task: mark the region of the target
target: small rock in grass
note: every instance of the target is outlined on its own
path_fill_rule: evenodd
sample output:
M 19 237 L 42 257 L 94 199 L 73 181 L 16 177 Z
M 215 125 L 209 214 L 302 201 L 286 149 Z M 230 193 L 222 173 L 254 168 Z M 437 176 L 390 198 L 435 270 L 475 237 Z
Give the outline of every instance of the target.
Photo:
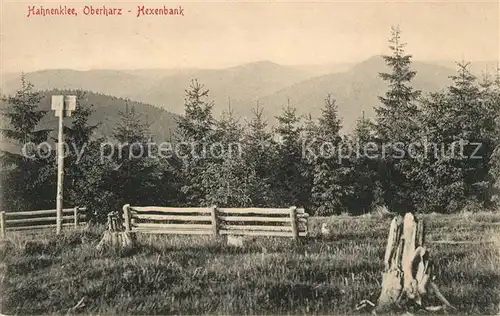
M 227 235 L 227 245 L 231 246 L 238 247 L 242 248 L 244 243 L 243 242 L 243 237 L 241 236 L 237 236 Z

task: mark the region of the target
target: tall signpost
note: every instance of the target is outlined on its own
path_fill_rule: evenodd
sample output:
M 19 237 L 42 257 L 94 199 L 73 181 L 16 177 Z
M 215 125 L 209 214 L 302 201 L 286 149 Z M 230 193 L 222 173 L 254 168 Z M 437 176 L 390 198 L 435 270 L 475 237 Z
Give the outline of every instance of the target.
M 63 199 L 63 190 L 64 168 L 64 159 L 63 118 L 71 116 L 71 112 L 76 109 L 76 96 L 70 96 L 54 95 L 52 98 L 51 109 L 55 110 L 55 114 L 58 119 L 58 139 L 57 156 L 58 160 L 57 185 L 56 206 L 57 216 L 57 223 L 56 234 L 60 234 L 62 227 Z

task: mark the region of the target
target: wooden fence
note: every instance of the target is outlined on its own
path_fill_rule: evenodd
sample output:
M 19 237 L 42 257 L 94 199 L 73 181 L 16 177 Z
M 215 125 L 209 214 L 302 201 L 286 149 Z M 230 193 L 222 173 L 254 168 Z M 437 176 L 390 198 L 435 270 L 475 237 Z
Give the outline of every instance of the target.
M 42 210 L 18 212 L 0 212 L 0 223 L 1 237 L 4 238 L 7 231 L 18 231 L 25 230 L 29 231 L 33 230 L 57 228 L 57 210 L 53 210 Z M 76 207 L 72 208 L 63 209 L 62 224 L 63 227 L 72 226 L 76 228 L 85 221 L 85 214 L 81 213 L 87 209 L 85 208 Z
M 187 234 L 230 235 L 276 236 L 298 238 L 302 236 L 306 236 L 308 232 L 307 223 L 308 214 L 301 208 L 292 207 L 288 208 L 220 208 L 216 207 L 202 208 L 184 208 L 149 206 L 131 206 L 127 204 L 123 206 L 123 216 L 125 231 L 162 234 Z

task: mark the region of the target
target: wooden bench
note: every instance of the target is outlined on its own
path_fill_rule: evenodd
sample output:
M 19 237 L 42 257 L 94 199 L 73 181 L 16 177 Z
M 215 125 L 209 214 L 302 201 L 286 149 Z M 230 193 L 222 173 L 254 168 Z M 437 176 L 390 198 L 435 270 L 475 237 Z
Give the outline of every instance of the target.
M 1 237 L 4 239 L 7 231 L 37 231 L 41 229 L 56 229 L 57 225 L 57 210 L 53 209 L 54 210 L 41 210 L 17 212 L 6 212 L 4 211 L 0 212 L 0 225 Z M 62 224 L 63 227 L 71 226 L 75 228 L 77 227 L 85 221 L 85 214 L 81 213 L 87 210 L 86 208 L 77 207 L 71 208 L 63 209 Z
M 232 235 L 274 236 L 297 238 L 307 236 L 308 231 L 307 224 L 308 213 L 304 213 L 304 209 L 292 207 L 288 208 L 220 208 L 216 207 L 198 208 L 185 208 L 150 206 L 131 206 L 127 204 L 123 206 L 123 219 L 125 231 L 155 234 L 172 234 Z

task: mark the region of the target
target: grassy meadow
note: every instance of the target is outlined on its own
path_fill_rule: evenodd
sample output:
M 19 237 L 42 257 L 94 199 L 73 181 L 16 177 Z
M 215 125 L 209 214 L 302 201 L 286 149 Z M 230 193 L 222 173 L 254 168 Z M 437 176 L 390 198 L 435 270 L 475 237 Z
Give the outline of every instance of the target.
M 139 247 L 131 251 L 99 252 L 95 248 L 102 235 L 103 227 L 79 231 L 67 231 L 63 236 L 35 235 L 29 237 L 9 232 L 0 250 L 0 305 L 2 314 L 157 314 L 339 314 L 352 313 L 356 304 L 365 298 L 375 302 L 379 294 L 384 250 L 390 221 L 389 217 L 372 215 L 358 217 L 340 216 L 310 219 L 311 236 L 298 245 L 289 239 L 257 237 L 249 240 L 244 248 L 234 248 L 226 245 L 223 240 L 213 240 L 209 237 L 142 235 L 138 236 Z M 427 240 L 436 269 L 436 281 L 442 292 L 462 314 L 498 314 L 500 301 L 500 213 L 478 213 L 466 215 L 425 215 Z M 333 234 L 327 239 L 317 236 L 321 225 L 325 220 Z

